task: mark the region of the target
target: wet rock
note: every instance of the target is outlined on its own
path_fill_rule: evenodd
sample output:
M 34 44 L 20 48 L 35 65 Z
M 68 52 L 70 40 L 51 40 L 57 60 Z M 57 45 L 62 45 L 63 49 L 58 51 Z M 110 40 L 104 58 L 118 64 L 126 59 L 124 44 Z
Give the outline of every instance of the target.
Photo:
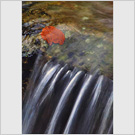
M 65 38 L 67 38 L 71 37 L 71 35 L 70 31 L 66 31 L 65 34 Z
M 42 42 L 38 39 L 36 39 L 34 44 L 36 45 L 40 45 L 41 43 Z
M 82 52 L 78 55 L 83 56 L 86 54 L 83 52 Z
M 69 52 L 68 54 L 68 58 L 72 58 L 74 56 L 74 52 Z
M 84 65 L 84 62 L 82 62 L 78 64 L 81 66 Z
M 104 75 L 108 76 L 112 76 L 112 66 L 110 66 L 112 63 L 113 42 L 112 22 L 113 18 L 112 17 L 112 5 L 106 6 L 103 1 L 100 6 L 100 2 L 82 2 L 79 5 L 78 2 L 38 2 L 34 4 L 27 8 L 27 12 L 23 13 L 23 23 L 22 27 L 23 31 L 22 37 L 23 41 L 22 45 L 23 47 L 23 56 L 29 57 L 32 52 L 40 53 L 36 50 L 40 50 L 42 52 L 46 52 L 47 55 L 51 57 L 56 56 L 59 60 L 63 60 L 65 62 L 69 64 L 73 64 L 73 66 L 76 66 L 84 70 L 86 66 L 88 71 L 91 69 L 91 64 L 95 64 L 95 68 L 100 62 L 100 70 L 104 71 Z M 52 44 L 52 46 L 48 46 L 48 44 L 41 37 L 40 32 L 42 31 L 42 27 L 49 26 L 54 26 L 62 31 L 65 35 L 66 40 L 65 40 L 64 44 L 60 46 L 56 44 Z M 96 6 L 97 3 L 98 9 Z M 83 8 L 85 5 L 85 9 Z M 104 14 L 104 10 L 106 10 L 105 12 Z M 107 61 L 105 62 L 102 61 Z

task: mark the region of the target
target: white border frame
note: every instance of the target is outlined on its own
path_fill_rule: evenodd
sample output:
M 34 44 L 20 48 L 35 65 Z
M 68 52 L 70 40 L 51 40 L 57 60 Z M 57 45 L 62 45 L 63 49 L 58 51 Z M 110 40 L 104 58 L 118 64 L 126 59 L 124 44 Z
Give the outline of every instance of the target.
M 4 103 L 5 107 L 7 104 L 10 108 L 11 107 L 10 111 L 7 114 L 8 109 L 4 109 L 7 110 L 3 112 L 6 117 L 10 113 L 10 114 L 14 114 L 17 116 L 12 115 L 8 117 L 9 119 L 5 118 L 5 117 L 1 117 L 3 124 L 3 119 L 6 127 L 7 126 L 4 130 L 6 129 L 7 133 L 6 131 L 6 134 L 21 134 L 20 129 L 17 128 L 17 130 L 11 129 L 13 131 L 9 132 L 7 130 L 8 130 L 8 126 L 6 125 L 8 120 L 11 119 L 11 120 L 15 120 L 16 118 L 20 120 L 20 110 L 19 113 L 17 113 L 16 108 L 20 108 L 20 105 L 22 108 L 22 106 L 19 99 L 22 98 L 20 93 L 18 93 L 19 92 L 15 90 L 14 93 L 11 91 L 9 91 L 1 86 L 1 93 L 3 94 L 3 90 L 5 90 L 4 93 L 5 93 L 4 95 L 8 95 L 8 100 L 10 99 L 11 106 L 7 103 Z M 4 61 L 6 60 L 10 60 L 6 58 L 6 54 L 2 51 L 1 52 L 1 62 L 2 66 L 4 62 L 4 64 L 6 67 L 2 67 L 1 71 L 2 77 L 1 83 L 3 86 L 3 74 L 5 76 L 4 79 L 4 80 L 8 81 L 9 80 L 15 82 L 15 81 L 10 78 L 9 74 L 13 75 L 15 73 L 13 72 L 18 72 L 18 77 L 15 79 L 18 80 L 18 78 L 21 82 L 19 73 L 17 66 L 19 66 L 20 69 L 21 62 L 19 53 L 15 54 L 14 55 L 14 62 L 12 60 L 12 62 L 16 66 L 14 67 L 5 63 Z M 18 37 L 17 41 L 18 40 L 19 42 L 16 44 L 20 43 L 21 40 L 18 34 L 21 32 L 17 32 L 16 26 L 18 25 L 17 23 L 20 23 L 19 20 L 18 20 L 21 17 L 16 14 L 20 13 L 18 11 L 15 13 L 16 17 L 12 17 L 14 18 L 14 20 L 10 20 L 11 27 L 6 28 L 5 25 L 9 26 L 8 25 L 6 20 L 6 24 L 4 21 L 4 31 L 12 30 L 14 30 L 15 32 L 15 33 L 12 31 L 12 34 L 14 35 L 11 35 L 7 38 L 6 36 L 4 44 L 10 42 L 10 44 L 14 44 L 16 42 L 16 37 Z M 118 51 L 116 48 L 118 47 L 116 45 L 114 48 L 114 67 L 116 63 L 117 64 L 119 65 L 119 69 L 121 66 L 123 66 L 118 63 L 122 60 L 119 58 L 121 58 L 125 59 L 123 57 L 125 49 L 122 48 L 122 49 Z M 119 112 L 121 108 L 121 104 L 117 104 L 115 101 L 115 97 L 116 97 L 118 101 L 123 102 L 123 100 L 125 104 L 125 99 L 123 95 L 121 100 L 117 95 L 122 93 L 119 91 L 114 90 L 114 107 L 114 108 L 116 107 Z M 135 110 L 133 110 L 132 111 L 132 106 L 134 105 L 133 101 L 135 101 L 135 99 L 133 99 L 134 91 L 130 92 L 132 99 L 128 99 L 130 100 L 128 103 L 129 104 L 132 100 L 131 105 L 129 108 L 128 113 L 126 112 L 123 114 L 127 114 L 131 116 L 134 114 L 132 112 L 135 112 Z M 19 51 L 21 50 L 20 46 L 13 47 L 8 46 L 8 51 L 5 47 L 7 54 L 9 54 L 11 56 L 14 54 L 9 52 L 11 52 L 14 51 L 16 47 L 20 50 Z M 124 118 L 120 113 L 119 115 L 121 120 L 124 124 L 124 131 L 126 128 Z M 114 79 L 115 79 L 115 72 L 116 72 L 120 75 L 123 75 L 121 70 L 118 70 L 121 72 L 116 71 L 115 67 L 114 68 Z M 1 100 L 2 102 L 6 102 L 7 101 L 5 97 L 1 96 Z M 11 13 L 12 16 L 12 9 L 10 10 L 11 5 L 10 7 L 7 9 L 11 11 L 7 14 L 8 18 Z M 6 86 L 7 84 L 7 83 L 4 83 L 4 85 L 7 87 L 5 88 L 9 87 L 11 89 L 12 84 L 8 83 L 8 85 L 8 86 Z M 22 123 L 17 121 L 16 122 L 16 127 L 21 127 L 19 123 Z M 134 65 L 130 64 L 132 63 L 130 60 L 129 64 L 132 68 L 131 70 L 133 70 Z M 14 124 L 13 121 L 11 121 L 9 125 L 10 125 L 10 129 Z M 117 57 L 115 57 L 115 49 L 118 56 L 119 61 L 117 61 Z M 131 60 L 133 60 L 134 54 L 130 54 L 131 58 Z M 20 82 L 19 85 L 16 87 L 13 86 L 13 88 L 19 88 L 21 84 Z M 12 101 L 12 95 L 15 95 L 14 99 L 18 99 Z M 115 33 L 116 31 L 114 29 L 114 44 L 115 42 Z M 134 81 L 134 77 L 132 75 L 133 80 L 131 81 L 133 86 Z M 120 24 L 118 27 L 119 31 L 122 27 Z M 121 43 L 121 37 L 119 37 L 118 42 Z M 1 39 L 1 49 L 3 50 L 3 46 Z M 134 72 L 130 71 L 130 76 L 132 74 L 134 74 L 135 76 Z M 134 37 L 131 37 L 132 41 L 133 43 L 134 41 Z M 116 78 L 116 80 L 120 82 L 120 78 Z M 125 80 L 123 80 L 122 84 L 125 85 Z M 114 127 L 115 125 L 115 119 L 116 117 L 114 116 Z M 122 36 L 124 41 L 126 36 Z M 129 69 L 129 67 L 124 67 L 124 69 Z M 11 72 L 8 71 L 9 68 L 12 69 Z M 126 94 L 125 89 L 124 91 L 123 90 L 125 96 Z M 132 122 L 132 127 L 134 126 L 134 122 Z M 133 46 L 133 50 L 130 51 L 133 53 L 134 48 Z M 117 84 L 114 80 L 114 85 Z M 129 110 L 131 110 L 131 115 L 130 115 L 129 111 L 130 112 Z M 1 28 L 2 32 L 2 36 L 3 36 L 3 31 Z M 13 105 L 16 104 L 16 107 L 11 105 Z M 15 109 L 13 110 L 12 110 L 12 106 Z M 121 86 L 118 86 L 118 88 L 121 88 Z M 117 115 L 114 111 L 114 115 Z M 5 58 L 6 59 L 2 60 L 5 56 Z M 122 107 L 122 111 L 124 108 L 125 107 Z M 119 125 L 116 127 L 120 128 Z M 117 133 L 117 135 L 119 131 L 119 135 L 120 134 L 119 130 Z M 125 24 L 126 24 L 126 22 L 122 22 Z M 9 66 L 9 67 L 7 70 L 7 66 Z M 116 86 L 114 86 L 114 88 L 115 90 Z M 134 135 L 135 133 L 135 128 L 134 130 Z M 18 132 L 13 132 L 16 130 Z M 20 17 L 17 19 L 17 16 Z M 16 95 L 17 92 L 19 95 Z M 119 123 L 120 125 L 120 122 L 116 123 L 118 124 Z M 4 132 L 1 129 L 2 133 Z M 134 3 L 134 7 L 135 9 L 135 5 Z M 125 29 L 123 26 L 123 30 Z M 4 69 L 5 72 L 3 72 L 3 70 Z M 8 79 L 7 77 L 8 75 L 9 77 Z M 131 134 L 129 133 L 125 132 L 128 134 Z M 133 2 L 135 0 L 131 1 Z M 20 24 L 19 27 L 21 27 Z M 123 34 L 122 31 L 121 34 Z M 2 39 L 4 37 L 0 38 Z M 126 42 L 122 42 L 125 43 L 127 43 Z M 124 75 L 123 79 L 125 77 Z M 124 134 L 126 134 L 125 133 L 121 133 Z M 114 20 L 115 22 L 115 17 Z M 17 61 L 19 60 L 20 62 Z M 127 87 L 122 87 L 125 88 Z M 114 131 L 115 133 L 115 128 Z M 55 0 L 51 0 L 53 1 Z M 95 0 L 91 0 L 93 1 Z M 103 0 L 105 1 L 107 0 Z M 116 58 L 116 62 L 115 60 Z

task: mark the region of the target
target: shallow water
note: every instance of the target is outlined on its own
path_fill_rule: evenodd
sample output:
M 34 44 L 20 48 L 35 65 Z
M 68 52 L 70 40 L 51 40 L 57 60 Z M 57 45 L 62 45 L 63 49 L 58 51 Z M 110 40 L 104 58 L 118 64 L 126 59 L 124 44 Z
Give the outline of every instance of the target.
M 43 52 L 46 52 L 46 55 L 50 58 L 56 56 L 59 61 L 63 61 L 72 65 L 88 71 L 91 69 L 95 70 L 95 69 L 99 68 L 102 73 L 109 78 L 113 79 L 113 2 L 82 2 L 74 2 L 76 1 L 68 2 L 63 1 L 49 2 L 23 2 L 22 18 L 23 28 L 22 26 L 23 32 L 23 40 L 22 44 L 23 48 L 23 57 L 26 57 L 36 52 L 38 49 Z M 66 39 L 63 45 L 53 44 L 50 46 L 41 38 L 40 33 L 44 27 L 50 25 L 54 26 L 64 32 Z

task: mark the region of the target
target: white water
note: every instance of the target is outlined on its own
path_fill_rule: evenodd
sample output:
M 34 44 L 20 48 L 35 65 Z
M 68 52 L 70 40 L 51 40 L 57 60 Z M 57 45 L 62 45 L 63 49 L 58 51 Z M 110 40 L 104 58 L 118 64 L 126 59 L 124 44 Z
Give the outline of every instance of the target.
M 35 131 L 40 134 L 46 133 L 51 134 L 58 133 L 62 133 L 66 134 L 71 133 L 101 133 L 108 133 L 106 134 L 112 133 L 113 123 L 112 108 L 113 100 L 112 81 L 106 78 L 102 75 L 98 75 L 96 76 L 92 74 L 86 73 L 76 68 L 70 69 L 67 65 L 63 66 L 56 62 L 50 61 L 45 64 L 39 62 L 39 57 L 35 65 L 34 72 L 32 74 L 30 83 L 28 87 L 29 92 L 27 97 L 25 100 L 23 110 L 23 124 L 22 129 L 23 134 L 28 134 L 35 133 Z M 67 119 L 61 119 L 61 116 L 65 117 Z M 74 92 L 76 92 L 76 96 L 73 97 Z M 43 110 L 44 107 L 49 110 Z M 70 108 L 67 107 L 67 104 L 69 104 Z M 54 93 L 58 93 L 56 97 Z M 68 100 L 74 98 L 76 98 L 73 100 Z M 61 127 L 61 121 L 63 125 Z M 39 129 L 41 125 L 42 129 Z M 41 116 L 39 117 L 39 112 Z
M 28 133 L 32 131 L 32 128 L 34 124 L 34 121 L 36 118 L 35 116 L 34 118 L 35 111 L 36 111 L 35 109 L 37 101 L 39 98 L 41 94 L 42 93 L 45 86 L 54 74 L 60 65 L 58 64 L 56 65 L 48 71 L 46 73 L 39 84 L 38 85 L 36 89 L 35 87 L 35 92 L 33 97 L 32 98 L 33 102 L 27 102 L 29 103 L 29 107 L 24 118 L 23 125 L 24 125 L 23 128 L 24 133 L 25 133 L 29 132 Z M 47 62 L 46 66 L 48 64 Z M 31 115 L 29 114 L 31 113 Z M 31 122 L 32 120 L 33 122 Z M 30 115 L 30 118 L 29 116 Z
M 65 104 L 66 100 L 66 99 L 69 95 L 71 91 L 75 85 L 79 78 L 80 76 L 81 78 L 82 72 L 80 71 L 76 73 L 76 74 L 71 81 L 70 81 L 61 97 L 57 107 L 53 116 L 50 123 L 48 128 L 48 132 L 46 133 L 51 134 L 55 131 L 54 130 L 58 117 L 60 116 L 61 111 L 63 108 Z
M 112 92 L 108 100 L 105 108 L 102 116 L 102 120 L 101 125 L 99 129 L 98 133 L 103 134 L 106 127 L 109 115 L 111 113 L 111 109 L 113 102 L 113 92 Z M 112 125 L 112 124 L 111 123 L 111 125 Z
M 72 111 L 69 118 L 68 122 L 64 131 L 64 134 L 68 134 L 71 127 L 73 123 L 73 121 L 77 112 L 78 112 L 80 103 L 82 98 L 87 90 L 88 90 L 88 85 L 89 85 L 91 81 L 92 75 L 89 75 L 85 80 L 83 84 L 79 94 L 75 103 Z

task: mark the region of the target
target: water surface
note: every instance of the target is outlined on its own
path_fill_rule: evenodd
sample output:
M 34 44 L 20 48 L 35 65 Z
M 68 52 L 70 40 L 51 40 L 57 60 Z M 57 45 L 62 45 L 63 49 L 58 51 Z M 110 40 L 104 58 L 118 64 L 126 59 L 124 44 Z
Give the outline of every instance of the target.
M 83 1 L 79 2 L 73 1 L 68 2 L 66 1 L 57 1 L 53 2 L 49 1 L 45 1 L 43 2 L 23 2 L 22 18 L 23 28 L 22 26 L 23 31 L 23 35 L 22 39 L 23 39 L 22 45 L 23 49 L 23 57 L 31 56 L 34 53 L 38 51 L 45 52 L 49 59 L 53 57 L 53 56 L 57 57 L 59 61 L 63 61 L 72 65 L 88 71 L 92 68 L 93 69 L 100 69 L 103 74 L 109 78 L 113 79 L 113 2 L 106 2 L 102 1 L 98 2 L 93 1 Z M 50 46 L 41 38 L 40 33 L 44 27 L 49 25 L 54 26 L 59 29 L 63 31 L 66 39 L 63 45 L 53 44 Z

